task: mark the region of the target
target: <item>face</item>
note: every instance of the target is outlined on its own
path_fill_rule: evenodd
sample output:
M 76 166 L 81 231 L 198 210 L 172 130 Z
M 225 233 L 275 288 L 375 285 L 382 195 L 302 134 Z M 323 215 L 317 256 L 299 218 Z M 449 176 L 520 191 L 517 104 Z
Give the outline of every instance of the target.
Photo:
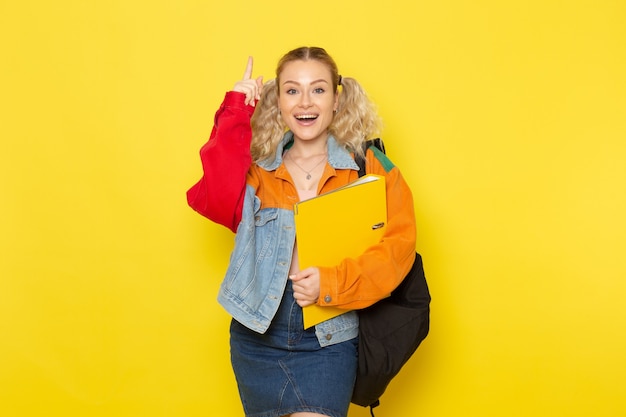
M 325 141 L 327 137 L 327 130 L 333 118 L 334 111 L 337 107 L 338 97 L 333 90 L 331 74 L 327 66 L 319 61 L 311 60 L 304 61 L 299 60 L 287 63 L 280 74 L 279 97 L 279 105 L 282 117 L 288 127 L 294 134 L 296 140 L 312 141 L 319 140 Z

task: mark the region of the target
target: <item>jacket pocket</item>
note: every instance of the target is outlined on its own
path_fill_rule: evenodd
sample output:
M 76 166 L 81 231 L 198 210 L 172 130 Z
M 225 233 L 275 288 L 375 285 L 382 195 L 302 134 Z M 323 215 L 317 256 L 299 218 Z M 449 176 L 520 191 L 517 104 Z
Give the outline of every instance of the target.
M 272 256 L 273 250 L 275 248 L 278 238 L 279 228 L 278 224 L 279 210 L 275 208 L 270 209 L 264 209 L 255 213 L 255 240 L 256 246 L 255 255 L 257 262 L 265 258 Z

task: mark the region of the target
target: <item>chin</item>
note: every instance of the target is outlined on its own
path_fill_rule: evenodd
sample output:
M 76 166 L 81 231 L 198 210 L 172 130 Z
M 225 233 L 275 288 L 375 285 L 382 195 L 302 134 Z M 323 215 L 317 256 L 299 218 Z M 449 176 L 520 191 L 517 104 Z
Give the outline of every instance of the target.
M 327 139 L 328 134 L 326 129 L 321 131 L 315 130 L 317 131 L 304 130 L 300 128 L 294 128 L 296 129 L 291 129 L 295 137 L 301 140 L 305 140 L 307 141 L 321 139 L 319 138 Z
M 294 132 L 294 137 L 298 138 L 299 140 L 306 141 L 325 140 L 327 139 L 327 135 L 320 134 L 314 135 L 298 135 L 298 134 Z

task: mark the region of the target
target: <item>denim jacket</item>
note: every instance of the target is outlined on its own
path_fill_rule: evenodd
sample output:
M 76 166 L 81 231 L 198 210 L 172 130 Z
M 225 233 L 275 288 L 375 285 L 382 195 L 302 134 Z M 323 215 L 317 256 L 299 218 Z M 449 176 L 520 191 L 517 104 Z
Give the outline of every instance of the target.
M 261 203 L 253 187 L 247 184 L 244 199 L 242 217 L 236 233 L 235 244 L 226 274 L 219 291 L 218 301 L 235 319 L 250 329 L 262 333 L 266 331 L 279 307 L 288 276 L 295 240 L 294 211 L 273 207 L 261 209 Z M 341 315 L 316 325 L 316 335 L 321 346 L 325 346 L 349 340 L 358 335 L 358 314 L 354 311 L 349 311 Z M 334 138 L 329 137 L 328 146 L 328 163 L 336 169 L 359 169 L 348 151 L 338 146 Z M 293 140 L 289 131 L 279 146 L 275 160 L 259 164 L 261 168 L 270 171 L 275 170 L 282 162 L 282 149 Z

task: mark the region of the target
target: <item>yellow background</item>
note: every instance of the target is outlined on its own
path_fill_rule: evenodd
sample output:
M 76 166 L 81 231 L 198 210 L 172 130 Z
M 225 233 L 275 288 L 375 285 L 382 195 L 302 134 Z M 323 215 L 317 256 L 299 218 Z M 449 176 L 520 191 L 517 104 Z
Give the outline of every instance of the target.
M 414 192 L 421 251 L 433 296 L 431 333 L 383 398 L 381 416 L 618 416 L 626 414 L 626 302 L 626 220 L 626 3 L 620 0 L 523 1 L 469 0 L 363 2 L 358 0 L 305 2 L 255 1 L 14 1 L 2 0 L 0 7 L 0 416 L 133 417 L 242 415 L 228 356 L 228 317 L 214 301 L 232 244 L 232 233 L 205 220 L 186 206 L 184 193 L 201 174 L 197 150 L 209 136 L 214 112 L 226 91 L 242 76 L 248 54 L 255 57 L 255 73 L 271 78 L 276 61 L 287 50 L 302 45 L 322 45 L 336 58 L 342 74 L 359 79 L 379 106 L 386 125 L 384 136 L 390 157 L 402 169 Z M 353 406 L 349 416 L 368 416 L 367 410 Z

